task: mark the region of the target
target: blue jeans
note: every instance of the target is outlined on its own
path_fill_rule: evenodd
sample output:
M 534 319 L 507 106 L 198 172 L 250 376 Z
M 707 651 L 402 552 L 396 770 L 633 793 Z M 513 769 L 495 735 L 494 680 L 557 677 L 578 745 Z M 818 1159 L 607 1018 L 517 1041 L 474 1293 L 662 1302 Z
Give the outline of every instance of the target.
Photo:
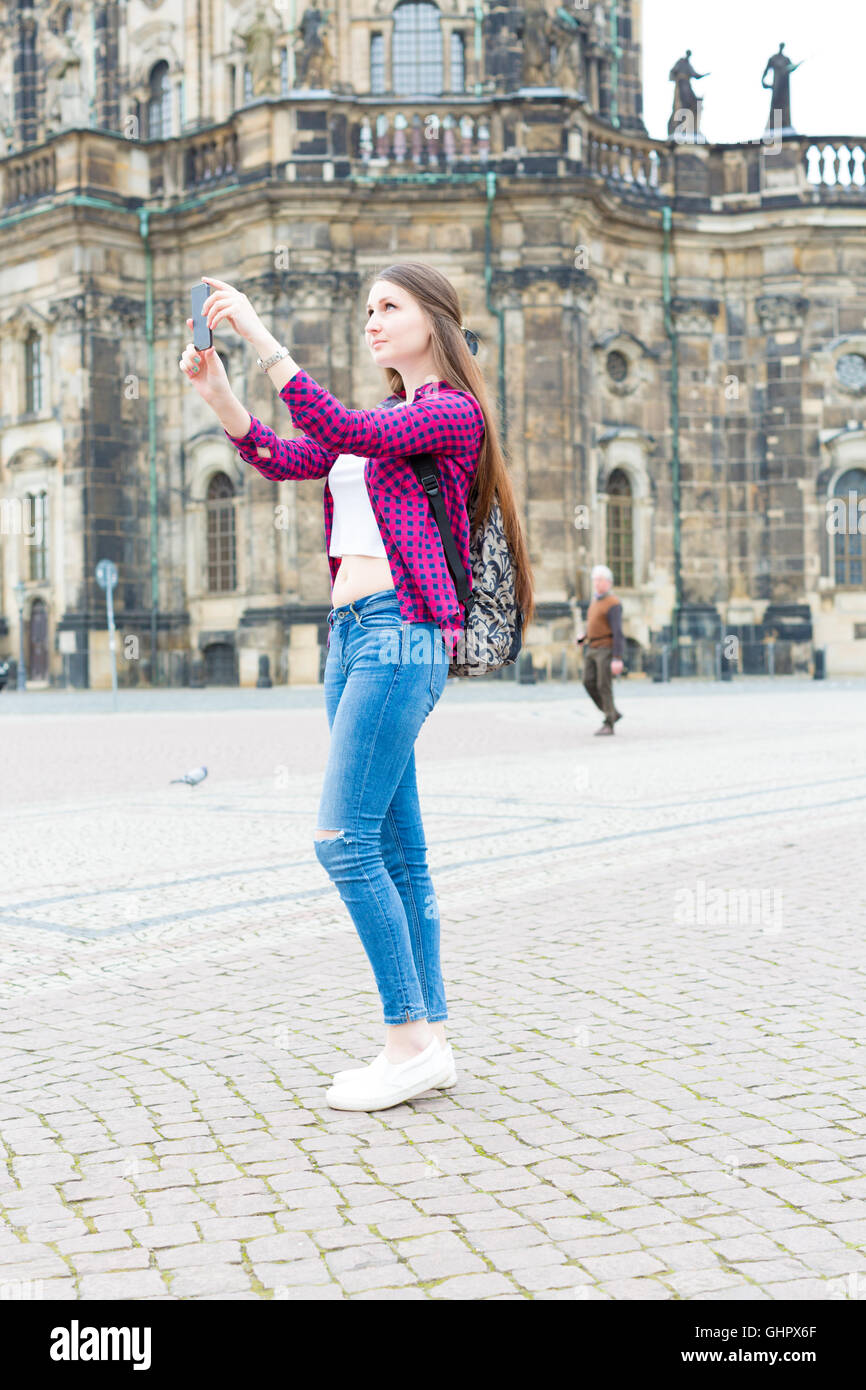
M 427 1018 L 431 1023 L 447 1019 L 447 1010 L 440 963 L 440 923 L 436 897 L 430 877 L 417 788 L 414 745 L 418 732 L 444 690 L 450 665 L 441 630 L 434 622 L 403 622 L 395 590 L 388 588 L 329 611 L 330 636 L 324 674 L 325 701 L 331 739 L 316 828 L 340 832 L 336 837 L 314 840 L 315 852 L 346 905 L 373 970 L 383 1006 L 385 1025 Z

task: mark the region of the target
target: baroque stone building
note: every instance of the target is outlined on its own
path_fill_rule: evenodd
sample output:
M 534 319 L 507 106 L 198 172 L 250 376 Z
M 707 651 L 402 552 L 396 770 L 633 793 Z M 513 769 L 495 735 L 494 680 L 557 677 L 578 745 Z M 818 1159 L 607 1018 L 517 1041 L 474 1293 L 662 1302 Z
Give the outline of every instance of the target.
M 863 137 L 815 134 L 728 145 L 647 136 L 642 117 L 641 0 L 519 7 L 492 0 L 340 0 L 331 10 L 258 0 L 10 0 L 0 12 L 0 657 L 17 657 L 20 609 L 29 681 L 89 686 L 109 684 L 105 599 L 94 577 L 98 560 L 114 561 L 120 684 L 151 680 L 154 636 L 160 682 L 256 680 L 265 654 L 275 681 L 318 681 L 324 657 L 329 590 L 320 483 L 271 483 L 241 461 L 179 368 L 191 287 L 205 273 L 239 285 L 303 367 L 348 405 L 369 407 L 385 393 L 363 343 L 363 303 L 371 272 L 391 259 L 425 258 L 456 282 L 499 414 L 535 569 L 539 617 L 527 636 L 536 666 L 575 669 L 574 619 L 596 561 L 613 566 L 634 668 L 658 639 L 675 639 L 687 671 L 690 643 L 739 637 L 739 669 L 766 669 L 753 654 L 775 635 L 783 669 L 800 669 L 814 645 L 826 649 L 828 673 L 866 672 L 866 237 Z M 239 399 L 281 434 L 294 433 L 284 407 L 247 346 L 221 324 L 214 338 Z

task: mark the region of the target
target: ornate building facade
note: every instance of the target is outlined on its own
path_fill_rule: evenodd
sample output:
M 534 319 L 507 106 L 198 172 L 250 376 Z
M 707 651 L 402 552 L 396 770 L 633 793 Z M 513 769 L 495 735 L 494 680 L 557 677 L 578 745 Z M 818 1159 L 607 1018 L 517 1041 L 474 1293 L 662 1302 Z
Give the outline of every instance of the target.
M 483 0 L 340 0 L 331 10 L 258 0 L 10 0 L 0 12 L 0 657 L 18 657 L 20 615 L 29 682 L 101 687 L 110 681 L 104 595 L 95 578 L 99 560 L 115 562 L 119 683 L 149 682 L 163 683 L 256 681 L 265 655 L 275 682 L 320 680 L 330 604 L 320 484 L 269 482 L 243 463 L 179 369 L 191 286 L 205 273 L 238 285 L 304 368 L 348 405 L 369 407 L 385 393 L 363 344 L 363 304 L 373 271 L 392 260 L 426 259 L 455 281 L 499 415 L 535 570 L 539 616 L 526 638 L 536 666 L 575 668 L 574 619 L 595 562 L 613 566 L 634 667 L 655 640 L 736 637 L 748 645 L 787 637 L 792 670 L 815 645 L 826 649 L 827 673 L 866 672 L 866 198 L 863 138 L 814 135 L 730 145 L 648 137 L 643 123 L 640 0 L 520 7 Z M 239 399 L 280 433 L 292 436 L 291 420 L 247 346 L 221 324 L 214 338 Z

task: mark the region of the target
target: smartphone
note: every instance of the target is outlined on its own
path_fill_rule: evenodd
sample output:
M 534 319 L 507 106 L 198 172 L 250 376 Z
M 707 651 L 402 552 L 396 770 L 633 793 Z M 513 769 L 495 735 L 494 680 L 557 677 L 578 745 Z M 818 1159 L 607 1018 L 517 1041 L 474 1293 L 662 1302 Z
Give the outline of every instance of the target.
M 198 349 L 206 349 L 213 346 L 213 334 L 202 312 L 203 305 L 212 292 L 212 287 L 203 282 L 193 286 L 191 290 L 191 298 L 193 329 L 193 344 Z

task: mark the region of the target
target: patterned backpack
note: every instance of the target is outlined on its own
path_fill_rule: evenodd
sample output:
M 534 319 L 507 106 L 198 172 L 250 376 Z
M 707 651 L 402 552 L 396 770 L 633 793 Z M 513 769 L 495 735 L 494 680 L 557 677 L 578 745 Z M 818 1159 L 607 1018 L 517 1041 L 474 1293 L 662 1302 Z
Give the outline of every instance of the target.
M 461 561 L 440 490 L 438 474 L 433 456 L 427 452 L 408 456 L 408 461 L 425 492 L 441 537 L 445 557 L 459 600 L 466 607 L 465 631 L 458 640 L 449 664 L 449 674 L 457 676 L 477 676 L 513 664 L 521 650 L 523 615 L 517 603 L 514 580 L 514 569 L 499 504 L 495 499 L 484 527 L 476 533 L 470 512 L 470 555 L 472 586 L 470 591 L 469 577 Z

